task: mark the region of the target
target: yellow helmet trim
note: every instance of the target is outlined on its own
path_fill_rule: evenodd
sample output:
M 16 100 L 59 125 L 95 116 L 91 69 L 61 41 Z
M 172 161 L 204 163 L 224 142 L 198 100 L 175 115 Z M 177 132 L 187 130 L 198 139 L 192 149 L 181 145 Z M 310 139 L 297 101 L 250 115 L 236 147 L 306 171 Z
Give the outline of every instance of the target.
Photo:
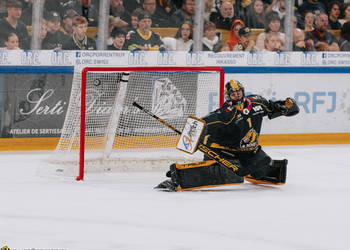
M 233 91 L 237 91 L 241 89 L 240 88 L 238 84 L 235 80 L 231 80 L 229 81 Z

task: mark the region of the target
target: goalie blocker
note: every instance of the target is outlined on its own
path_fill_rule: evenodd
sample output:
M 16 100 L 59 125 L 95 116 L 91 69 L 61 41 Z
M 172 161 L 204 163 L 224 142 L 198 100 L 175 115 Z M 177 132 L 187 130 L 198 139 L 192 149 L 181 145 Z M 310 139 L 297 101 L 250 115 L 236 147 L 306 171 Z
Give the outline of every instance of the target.
M 208 149 L 218 153 L 221 157 L 238 167 L 236 169 L 223 167 L 215 161 L 205 151 L 204 161 L 188 164 L 172 164 L 166 175 L 171 178 L 159 184 L 154 188 L 174 191 L 189 190 L 207 187 L 240 184 L 245 180 L 257 184 L 265 184 L 280 185 L 286 183 L 287 164 L 288 160 L 272 160 L 262 149 L 258 142 L 258 138 L 260 131 L 263 117 L 267 116 L 270 120 L 280 116 L 293 116 L 299 113 L 299 109 L 294 99 L 288 98 L 283 101 L 268 101 L 263 97 L 255 95 L 244 97 L 244 87 L 237 81 L 232 80 L 225 84 L 225 97 L 226 101 L 222 107 L 203 118 L 204 125 L 201 131 L 190 129 L 191 120 L 188 121 L 180 138 L 186 138 L 186 141 L 190 141 L 189 137 L 199 139 L 191 141 L 192 145 L 202 145 Z M 189 131 L 196 131 L 197 137 L 193 137 L 189 136 Z M 178 148 L 189 153 L 193 153 L 193 148 L 189 151 L 178 145 Z M 201 136 L 197 136 L 200 131 Z

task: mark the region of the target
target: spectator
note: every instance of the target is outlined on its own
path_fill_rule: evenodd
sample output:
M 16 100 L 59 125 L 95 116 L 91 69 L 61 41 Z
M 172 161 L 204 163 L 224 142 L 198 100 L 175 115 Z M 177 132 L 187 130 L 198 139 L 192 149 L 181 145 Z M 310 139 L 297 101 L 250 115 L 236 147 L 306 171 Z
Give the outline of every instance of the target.
M 159 35 L 154 33 L 151 29 L 152 22 L 151 17 L 148 13 L 142 11 L 138 17 L 139 22 L 138 23 L 138 29 L 135 31 L 130 31 L 127 36 L 125 46 L 128 50 L 135 51 L 139 50 L 146 51 L 165 51 L 165 47 L 163 42 L 161 40 Z
M 221 41 L 219 41 L 214 47 L 213 51 L 216 53 L 221 52 L 225 52 L 230 51 L 229 45 L 228 44 Z
M 233 51 L 257 51 L 257 49 L 255 46 L 255 42 L 252 38 L 251 40 L 251 29 L 248 27 L 242 27 L 239 31 L 239 35 L 240 41 L 234 46 Z
M 42 42 L 42 49 L 50 50 L 52 49 L 56 50 L 61 49 L 64 43 L 68 38 L 60 29 L 60 17 L 58 12 L 52 11 L 50 12 L 49 12 L 45 18 L 46 22 L 47 29 L 47 33 L 46 36 Z
M 171 17 L 170 22 L 173 27 L 179 27 L 182 23 L 186 22 L 186 21 L 191 23 L 191 25 L 194 25 L 195 4 L 195 0 L 183 0 L 183 2 L 180 9 L 176 10 Z
M 239 41 L 240 40 L 239 35 L 239 30 L 246 25 L 244 23 L 242 20 L 236 19 L 232 24 L 230 32 L 230 38 L 225 42 L 229 45 L 230 51 L 232 51 L 234 47 Z
M 265 25 L 265 15 L 264 6 L 262 0 L 253 0 L 252 4 L 249 5 L 247 12 L 247 16 L 246 18 L 247 22 L 247 26 L 254 29 L 264 29 Z
M 219 11 L 220 12 L 212 12 L 210 15 L 209 20 L 215 24 L 217 28 L 221 29 L 230 30 L 232 23 L 235 19 L 234 14 L 234 10 L 232 2 L 226 1 L 224 1 L 221 5 Z
M 138 8 L 141 8 L 141 0 L 123 0 L 123 5 L 128 12 L 130 13 L 134 12 L 132 11 Z
M 136 30 L 138 27 L 138 17 L 143 11 L 142 9 L 138 8 L 136 8 L 131 14 L 131 21 L 129 25 L 130 28 L 128 29 L 131 30 L 136 31 Z
M 0 0 L 0 17 L 1 19 L 7 16 L 6 5 L 6 0 Z
M 181 25 L 175 36 L 176 42 L 176 50 L 179 51 L 190 51 L 192 50 L 193 42 L 193 29 L 192 25 L 188 22 L 185 22 L 185 23 Z
M 307 50 L 328 51 L 339 51 L 339 47 L 338 42 L 335 36 L 329 32 L 327 31 L 328 23 L 328 18 L 327 14 L 323 13 L 321 13 L 316 15 L 315 28 L 313 31 L 309 32 L 306 33 L 305 38 L 306 42 Z
M 329 22 L 328 29 L 337 30 L 341 28 L 341 25 L 339 21 L 338 20 L 340 17 L 340 10 L 341 6 L 339 2 L 337 1 L 333 1 L 328 5 L 330 6 L 329 15 Z
M 27 26 L 31 26 L 32 24 L 32 8 L 34 0 L 28 0 L 27 2 L 27 6 L 24 8 L 22 8 L 22 14 L 20 20 Z
M 344 23 L 341 29 L 341 37 L 339 41 L 339 45 L 340 51 L 350 51 L 350 21 Z
M 167 51 L 192 51 L 193 47 L 193 28 L 189 22 L 184 22 L 179 28 L 176 33 L 174 38 L 170 37 L 164 37 L 162 40 L 164 43 Z
M 213 22 L 209 21 L 204 24 L 204 32 L 202 40 L 202 51 L 212 51 L 214 50 L 214 46 L 219 42 L 219 39 L 216 33 L 216 26 Z
M 252 1 L 250 0 L 231 0 L 232 4 L 233 2 L 234 11 L 234 15 L 236 19 L 239 19 L 243 21 L 244 22 L 246 22 L 246 15 L 247 9 L 250 5 Z
M 123 4 L 123 0 L 110 0 L 110 16 L 111 16 L 115 17 L 118 22 L 116 22 L 115 26 L 123 28 L 128 26 L 131 21 L 131 18 L 129 12 L 125 9 Z
M 113 42 L 112 44 L 108 46 L 108 50 L 121 50 L 125 49 L 124 46 L 125 42 L 125 38 L 126 34 L 122 29 L 118 27 L 114 27 L 114 28 L 111 33 L 111 36 L 113 40 Z
M 282 51 L 283 51 L 283 42 L 280 35 L 277 33 L 268 33 L 265 38 L 264 41 L 264 47 L 263 51 L 277 52 Z
M 304 24 L 303 29 L 306 31 L 310 31 L 314 30 L 314 25 L 315 17 L 312 11 L 306 11 L 304 17 Z
M 72 9 L 81 16 L 85 17 L 88 21 L 88 26 L 97 26 L 98 24 L 98 16 L 99 16 L 97 8 L 92 4 L 91 5 L 91 0 L 77 0 L 69 7 Z
M 73 18 L 78 15 L 75 11 L 71 9 L 67 9 L 64 14 L 63 17 L 62 22 L 63 20 L 63 24 L 61 29 L 66 36 L 71 36 L 73 33 Z
M 326 9 L 325 5 L 317 0 L 305 0 L 302 5 L 301 5 L 299 9 L 299 13 L 303 16 L 306 11 L 312 11 L 313 14 L 324 13 L 326 13 Z
M 173 1 L 171 0 L 157 0 L 157 5 L 159 10 L 163 12 L 165 14 L 169 16 L 171 16 L 177 9 Z
M 205 0 L 203 18 L 205 22 L 208 21 L 209 21 L 211 13 L 217 11 L 214 8 L 214 0 Z
M 343 18 L 338 21 L 342 24 L 340 25 L 342 25 L 346 22 L 350 21 L 350 3 L 346 3 L 343 8 Z
M 271 4 L 267 7 L 266 12 L 267 13 L 271 12 L 272 11 L 276 12 L 281 20 L 283 19 L 286 13 L 286 0 L 273 0 Z
M 18 36 L 14 33 L 10 33 L 8 36 L 6 42 L 5 40 L 5 45 L 7 50 L 18 50 L 19 48 L 19 41 Z
M 95 40 L 89 37 L 88 38 L 86 34 L 87 32 L 88 22 L 86 18 L 82 16 L 77 16 L 73 18 L 73 34 L 63 45 L 62 49 L 67 50 L 96 50 L 96 44 Z
M 167 14 L 160 12 L 157 8 L 156 0 L 143 0 L 142 6 L 144 11 L 148 13 L 151 16 L 152 20 L 152 27 L 168 27 L 169 25 L 169 17 Z
M 6 41 L 7 37 L 10 33 L 14 33 L 18 36 L 19 40 L 19 47 L 22 49 L 28 49 L 29 47 L 29 36 L 27 31 L 26 26 L 23 22 L 19 21 L 22 13 L 22 4 L 20 1 L 16 0 L 9 0 L 6 5 L 7 13 L 8 13 L 7 17 L 0 20 L 0 40 L 1 46 L 4 46 L 4 42 Z
M 297 28 L 293 30 L 293 51 L 306 51 L 305 38 L 305 34 L 301 29 Z
M 263 50 L 265 47 L 265 42 L 267 34 L 271 33 L 275 33 L 280 36 L 282 44 L 284 43 L 285 39 L 285 34 L 281 32 L 281 21 L 277 13 L 276 13 L 272 11 L 266 15 L 266 25 L 265 32 L 259 34 L 256 40 L 256 46 L 259 50 Z

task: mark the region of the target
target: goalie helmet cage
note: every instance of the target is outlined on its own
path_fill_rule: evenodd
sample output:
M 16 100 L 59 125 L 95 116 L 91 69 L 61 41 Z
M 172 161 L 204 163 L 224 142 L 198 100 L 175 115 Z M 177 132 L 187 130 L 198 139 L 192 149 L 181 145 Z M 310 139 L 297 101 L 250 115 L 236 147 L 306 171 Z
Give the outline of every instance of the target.
M 83 180 L 85 171 L 95 171 L 100 172 L 117 168 L 117 171 L 123 169 L 134 171 L 133 166 L 140 165 L 140 170 L 144 170 L 143 164 L 150 162 L 150 168 L 154 169 L 155 161 L 165 165 L 182 158 L 186 163 L 186 154 L 175 149 L 179 136 L 164 125 L 133 108 L 132 102 L 136 100 L 161 118 L 166 120 L 181 131 L 189 114 L 199 117 L 206 115 L 213 106 L 213 96 L 219 94 L 215 108 L 221 106 L 224 100 L 223 94 L 224 84 L 224 70 L 219 67 L 87 67 L 75 69 L 72 86 L 70 101 L 60 139 L 53 156 L 51 162 L 60 165 L 58 172 L 68 172 L 66 166 L 77 169 L 67 175 L 75 175 L 77 180 Z

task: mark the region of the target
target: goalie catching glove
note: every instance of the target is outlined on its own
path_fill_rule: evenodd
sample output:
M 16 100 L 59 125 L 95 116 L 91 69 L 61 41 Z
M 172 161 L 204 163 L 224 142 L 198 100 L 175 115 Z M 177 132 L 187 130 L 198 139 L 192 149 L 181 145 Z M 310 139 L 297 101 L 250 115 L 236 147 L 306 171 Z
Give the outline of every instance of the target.
M 299 108 L 296 103 L 296 101 L 292 98 L 288 97 L 285 101 L 277 101 L 274 103 L 274 107 L 276 110 L 281 112 L 281 115 L 288 116 L 293 116 L 299 113 Z

